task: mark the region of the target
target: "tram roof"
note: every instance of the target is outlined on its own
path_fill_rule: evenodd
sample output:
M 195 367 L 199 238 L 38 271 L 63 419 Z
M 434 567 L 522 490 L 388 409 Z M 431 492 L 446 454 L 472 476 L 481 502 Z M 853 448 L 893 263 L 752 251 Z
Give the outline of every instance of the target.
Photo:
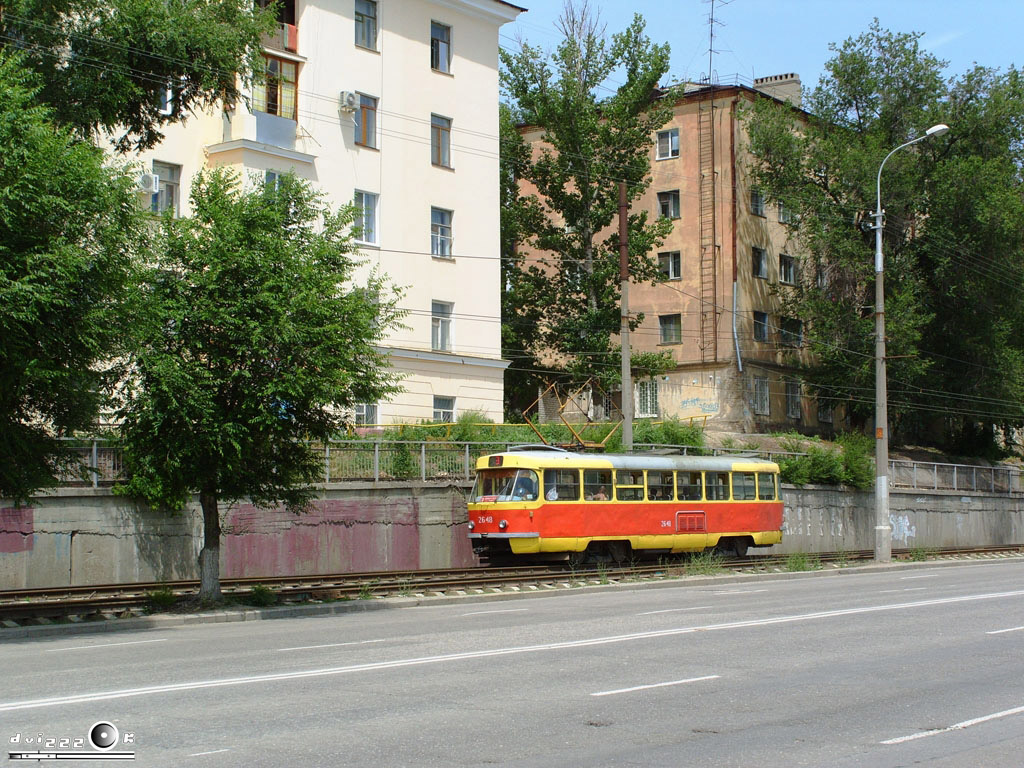
M 778 465 L 774 462 L 754 457 L 734 456 L 637 455 L 629 454 L 588 454 L 575 452 L 543 450 L 520 450 L 501 453 L 503 467 L 532 467 L 536 466 L 556 468 L 601 468 L 655 470 L 721 471 L 778 471 Z M 489 468 L 489 456 L 482 456 L 477 463 L 477 470 Z

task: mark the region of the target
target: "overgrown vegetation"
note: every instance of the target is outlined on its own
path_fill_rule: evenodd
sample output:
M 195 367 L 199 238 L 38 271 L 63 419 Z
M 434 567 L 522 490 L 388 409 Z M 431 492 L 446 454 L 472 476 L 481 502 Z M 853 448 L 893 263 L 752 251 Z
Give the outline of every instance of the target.
M 244 599 L 244 602 L 251 605 L 262 607 L 274 605 L 277 601 L 277 594 L 270 588 L 261 584 L 255 584 Z
M 163 611 L 172 607 L 177 601 L 177 595 L 169 588 L 165 587 L 147 592 L 147 604 L 150 611 Z
M 806 445 L 808 439 L 801 436 L 786 437 L 782 441 L 783 450 L 799 455 L 784 456 L 779 459 L 781 478 L 784 482 L 796 485 L 818 484 L 827 485 L 843 485 L 861 489 L 871 488 L 874 482 L 874 467 L 871 455 L 873 445 L 870 437 L 855 433 L 845 433 L 837 437 L 838 447 L 828 447 L 813 439 L 810 445 Z
M 722 571 L 722 567 L 723 557 L 721 553 L 714 550 L 706 550 L 701 552 L 692 554 L 686 568 L 687 575 L 715 575 Z
M 822 567 L 820 556 L 816 554 L 812 554 L 801 552 L 788 554 L 785 564 L 786 571 L 797 572 L 815 570 L 820 570 Z

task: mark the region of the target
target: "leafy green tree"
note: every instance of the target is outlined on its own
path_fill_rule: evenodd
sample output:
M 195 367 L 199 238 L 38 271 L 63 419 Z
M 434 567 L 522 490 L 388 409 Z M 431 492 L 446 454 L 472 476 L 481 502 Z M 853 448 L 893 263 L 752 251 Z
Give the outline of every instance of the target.
M 204 546 L 200 555 L 201 599 L 219 599 L 219 502 L 247 498 L 261 507 L 280 503 L 298 512 L 313 498 L 312 484 L 323 477 L 323 455 L 310 441 L 327 441 L 346 425 L 346 408 L 360 402 L 372 402 L 397 391 L 397 380 L 376 344 L 399 322 L 398 292 L 375 275 L 359 288 L 353 282 L 359 263 L 352 257 L 352 208 L 333 212 L 307 184 L 288 174 L 273 187 L 254 180 L 255 189 L 243 192 L 236 174 L 218 169 L 197 178 L 192 187 L 193 217 L 163 220 L 162 245 L 140 284 L 135 331 L 138 345 L 122 411 L 126 482 L 120 490 L 165 508 L 179 509 L 197 492 L 204 518 Z
M 607 39 L 585 2 L 578 8 L 568 3 L 559 24 L 564 38 L 550 58 L 524 42 L 517 51 L 502 51 L 502 84 L 512 106 L 502 123 L 503 258 L 506 294 L 503 305 L 504 355 L 512 361 L 512 369 L 554 376 L 559 373 L 576 382 L 594 378 L 607 382 L 618 380 L 618 368 L 612 364 L 613 340 L 620 327 L 620 290 L 617 219 L 619 179 L 626 182 L 628 201 L 635 200 L 649 186 L 649 155 L 653 132 L 668 122 L 671 98 L 663 98 L 657 87 L 669 64 L 669 46 L 650 43 L 639 15 L 626 30 Z M 660 279 L 658 265 L 647 255 L 671 229 L 669 220 L 649 222 L 646 211 L 630 214 L 628 232 L 631 276 L 636 283 Z M 510 410 L 517 410 L 535 397 L 536 379 L 521 376 L 510 378 Z M 532 154 L 514 124 L 516 120 L 539 132 L 541 143 Z M 611 74 L 625 81 L 609 96 L 600 95 Z M 639 315 L 632 319 L 634 329 L 643 319 Z M 529 263 L 519 245 L 530 251 Z
M 261 35 L 273 28 L 273 12 L 260 10 L 254 0 L 179 0 L 171 3 L 158 0 L 7 0 L 0 7 L 0 48 L 21 50 L 26 65 L 42 78 L 39 99 L 53 109 L 54 120 L 92 138 L 102 131 L 114 135 L 118 151 L 155 146 L 162 138 L 161 126 L 184 120 L 191 112 L 212 106 L 217 100 L 232 105 L 252 82 L 252 73 L 262 73 Z M 166 103 L 167 88 L 173 93 L 170 104 Z
M 943 75 L 945 63 L 920 49 L 917 33 L 901 34 L 882 29 L 876 20 L 868 31 L 837 46 L 821 81 L 804 99 L 805 114 L 763 98 L 748 113 L 753 182 L 793 213 L 789 232 L 805 253 L 801 285 L 785 294 L 791 316 L 804 318 L 814 361 L 805 373 L 808 386 L 823 398 L 847 402 L 855 425 L 869 424 L 873 411 L 874 365 L 874 235 L 870 214 L 876 206 L 876 175 L 882 159 L 892 149 L 939 123 L 950 124 L 951 132 L 894 154 L 884 168 L 883 189 L 887 351 L 890 410 L 895 436 L 925 437 L 941 424 L 949 441 L 962 445 L 966 434 L 992 435 L 992 424 L 1021 424 L 1024 377 L 1024 343 L 1020 277 L 1024 274 L 1024 247 L 1020 167 L 1024 158 L 1024 89 L 1016 69 L 1004 73 L 980 67 L 948 82 Z
M 41 488 L 55 486 L 57 473 L 71 461 L 67 443 L 59 439 L 93 427 L 115 366 L 97 361 L 116 360 L 122 331 L 116 312 L 131 270 L 133 248 L 144 239 L 132 182 L 104 164 L 103 152 L 51 123 L 52 110 L 37 104 L 38 78 L 24 68 L 22 59 L 0 48 L 0 215 L 0 497 L 24 501 Z

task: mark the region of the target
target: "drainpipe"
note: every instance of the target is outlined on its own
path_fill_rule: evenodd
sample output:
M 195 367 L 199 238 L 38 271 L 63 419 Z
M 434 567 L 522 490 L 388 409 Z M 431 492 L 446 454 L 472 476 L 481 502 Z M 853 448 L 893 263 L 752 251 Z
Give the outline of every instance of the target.
M 736 112 L 738 99 L 734 98 L 731 105 L 730 116 L 731 125 L 730 142 L 730 171 L 732 176 L 731 235 L 731 242 L 733 262 L 732 307 L 732 328 L 736 357 L 738 372 L 742 373 L 743 369 L 737 327 L 737 303 L 738 281 L 737 244 L 737 193 L 736 170 Z

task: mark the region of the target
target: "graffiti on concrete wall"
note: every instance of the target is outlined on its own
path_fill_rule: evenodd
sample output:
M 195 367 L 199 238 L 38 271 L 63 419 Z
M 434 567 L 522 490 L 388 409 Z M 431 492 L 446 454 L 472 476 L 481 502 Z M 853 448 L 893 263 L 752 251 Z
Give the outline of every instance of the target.
M 911 526 L 908 515 L 896 515 L 890 514 L 890 524 L 892 528 L 892 540 L 902 542 L 905 546 L 908 542 L 909 538 L 916 538 L 917 533 L 915 524 Z
M 0 512 L 0 553 L 11 553 L 31 551 L 34 545 L 34 507 L 1 507 Z

